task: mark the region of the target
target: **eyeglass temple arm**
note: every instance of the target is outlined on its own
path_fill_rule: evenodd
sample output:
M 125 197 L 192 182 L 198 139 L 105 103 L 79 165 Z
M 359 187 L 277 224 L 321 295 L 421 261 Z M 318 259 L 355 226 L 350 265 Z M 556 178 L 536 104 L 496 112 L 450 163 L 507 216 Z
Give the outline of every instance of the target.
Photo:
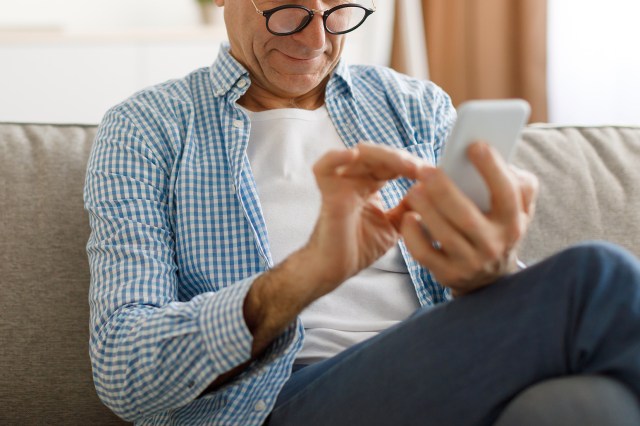
M 251 0 L 252 3 L 256 11 L 259 15 L 263 15 L 263 11 L 259 10 L 254 0 Z
M 254 0 L 251 0 L 252 3 L 255 9 L 258 14 L 263 15 L 263 11 L 259 10 Z M 372 0 L 372 10 L 375 11 L 376 11 L 376 7 L 375 0 Z

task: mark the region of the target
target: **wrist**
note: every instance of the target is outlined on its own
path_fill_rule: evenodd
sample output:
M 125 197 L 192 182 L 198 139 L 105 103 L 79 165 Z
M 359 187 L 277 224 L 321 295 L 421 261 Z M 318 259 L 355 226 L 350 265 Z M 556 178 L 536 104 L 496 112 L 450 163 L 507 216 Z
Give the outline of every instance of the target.
M 246 323 L 255 340 L 271 340 L 286 328 L 297 316 L 303 309 L 315 300 L 328 292 L 324 289 L 328 286 L 310 270 L 315 256 L 305 250 L 299 250 L 291 255 L 281 263 L 271 270 L 264 273 L 255 280 L 246 296 L 243 309 Z M 256 349 L 264 348 L 263 342 L 257 342 Z

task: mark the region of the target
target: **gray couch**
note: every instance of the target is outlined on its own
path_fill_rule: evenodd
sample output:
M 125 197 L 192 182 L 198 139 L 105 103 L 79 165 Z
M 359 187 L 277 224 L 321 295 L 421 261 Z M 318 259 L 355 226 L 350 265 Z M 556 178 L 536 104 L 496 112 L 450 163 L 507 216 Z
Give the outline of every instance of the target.
M 93 388 L 88 351 L 88 302 L 89 273 L 85 250 L 89 229 L 87 216 L 83 209 L 82 194 L 86 162 L 96 130 L 95 126 L 27 124 L 0 124 L 0 307 L 0 425 L 52 424 L 77 425 L 105 425 L 122 423 L 101 404 Z M 578 128 L 529 127 L 526 131 L 515 159 L 515 163 L 538 174 L 541 180 L 541 191 L 536 218 L 520 253 L 525 261 L 532 262 L 575 242 L 587 239 L 605 239 L 619 243 L 640 257 L 640 128 L 622 127 Z

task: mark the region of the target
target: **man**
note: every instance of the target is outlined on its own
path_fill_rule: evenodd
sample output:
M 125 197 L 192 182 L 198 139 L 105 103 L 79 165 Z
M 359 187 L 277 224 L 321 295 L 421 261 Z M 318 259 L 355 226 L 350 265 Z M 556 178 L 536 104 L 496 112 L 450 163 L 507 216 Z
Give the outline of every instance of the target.
M 533 214 L 537 184 L 533 175 L 510 168 L 485 144 L 476 144 L 468 153 L 492 191 L 492 211 L 484 215 L 434 167 L 456 114 L 447 96 L 433 84 L 414 80 L 383 68 L 349 67 L 340 60 L 346 33 L 360 25 L 373 10 L 350 2 L 306 0 L 289 5 L 279 1 L 216 0 L 224 8 L 230 46 L 224 46 L 212 67 L 139 93 L 108 112 L 100 128 L 88 168 L 85 199 L 93 230 L 88 246 L 91 268 L 91 354 L 97 391 L 102 400 L 121 417 L 144 424 L 310 425 L 315 424 L 486 424 L 494 421 L 509 399 L 528 386 L 546 378 L 578 373 L 609 374 L 640 395 L 640 264 L 628 254 L 606 245 L 579 246 L 517 274 L 516 249 Z

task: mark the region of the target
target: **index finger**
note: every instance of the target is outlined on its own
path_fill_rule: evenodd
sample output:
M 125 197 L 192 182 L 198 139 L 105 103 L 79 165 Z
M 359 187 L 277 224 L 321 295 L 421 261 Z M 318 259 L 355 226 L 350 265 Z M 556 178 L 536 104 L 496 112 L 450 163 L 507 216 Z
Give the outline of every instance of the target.
M 523 206 L 525 213 L 532 215 L 535 208 L 535 204 L 539 189 L 539 180 L 534 174 L 526 170 L 518 168 L 518 167 L 511 165 L 510 168 L 514 175 L 522 193 Z
M 347 150 L 331 150 L 327 152 L 318 160 L 316 162 L 313 167 L 314 174 L 317 176 L 324 176 L 335 175 L 340 170 L 355 160 L 359 153 L 354 150 Z
M 422 161 L 419 158 L 399 149 L 368 143 L 360 143 L 355 147 L 358 151 L 357 159 L 345 167 L 341 172 L 341 176 L 352 177 L 368 177 L 378 180 L 387 180 L 396 178 L 402 176 L 411 179 L 417 179 L 417 171 Z
M 515 184 L 512 179 L 507 164 L 501 156 L 485 142 L 472 143 L 467 152 L 469 158 L 485 181 L 491 195 L 491 213 L 505 218 L 514 217 L 522 208 L 522 201 Z

